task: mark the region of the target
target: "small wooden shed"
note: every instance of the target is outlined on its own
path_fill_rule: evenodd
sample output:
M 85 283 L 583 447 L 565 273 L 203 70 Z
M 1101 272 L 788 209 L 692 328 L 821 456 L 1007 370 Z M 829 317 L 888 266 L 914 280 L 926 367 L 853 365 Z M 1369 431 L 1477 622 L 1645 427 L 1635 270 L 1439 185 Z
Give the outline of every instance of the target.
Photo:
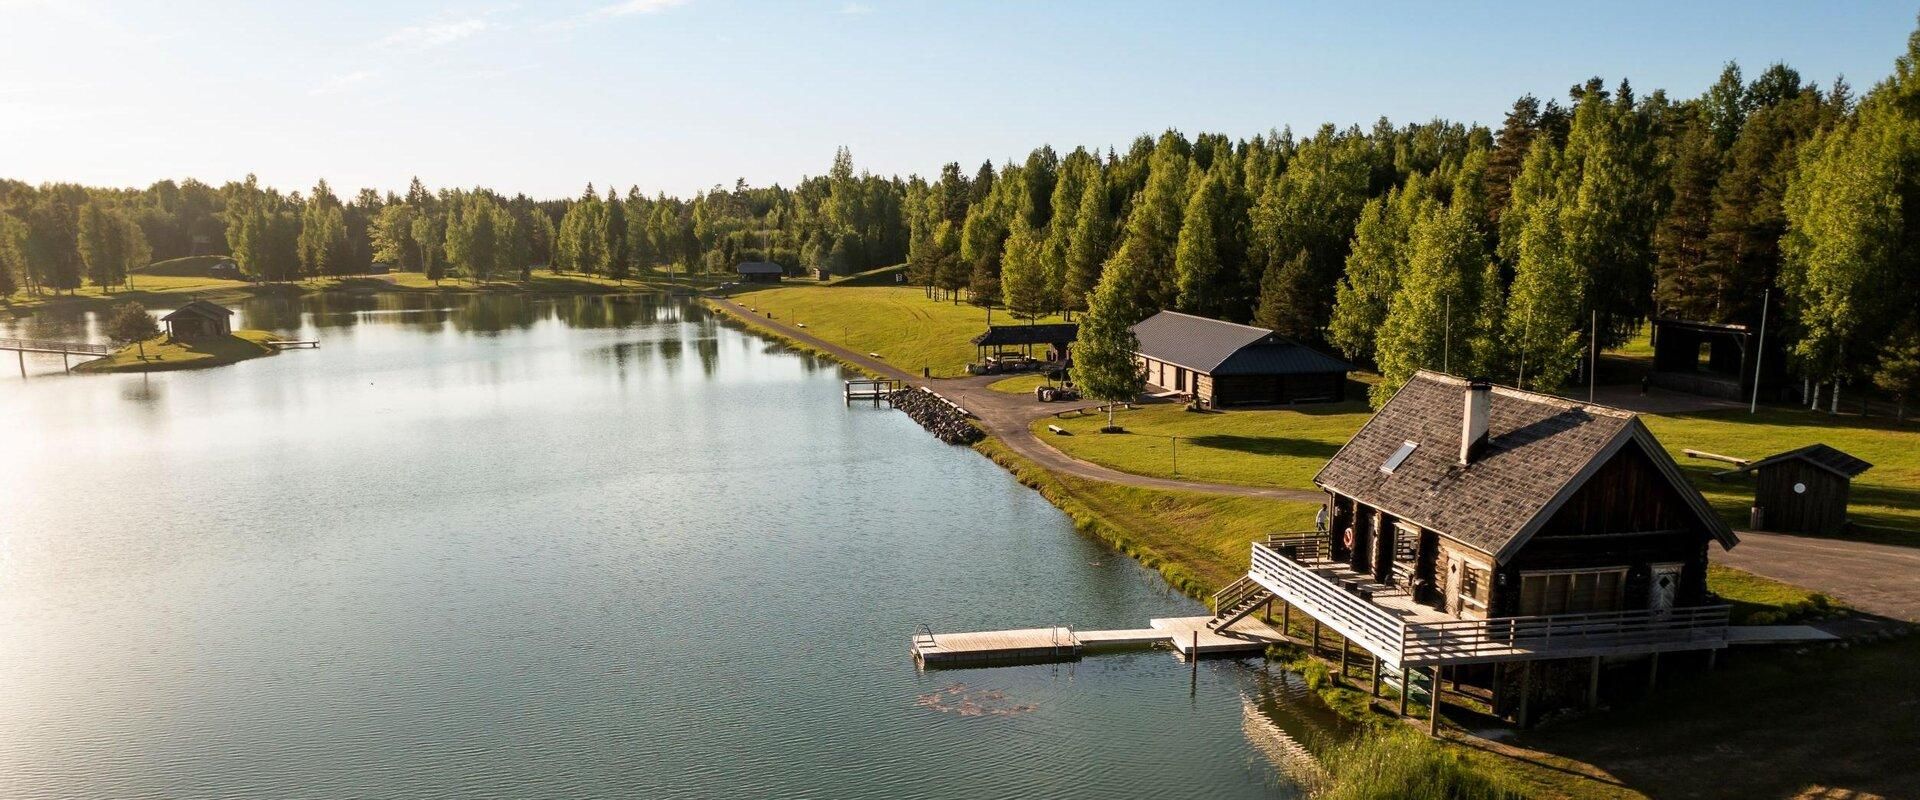
M 230 335 L 232 310 L 208 301 L 195 299 L 162 318 L 167 327 L 169 335 L 178 339 L 188 339 Z
M 1840 530 L 1846 523 L 1851 479 L 1871 468 L 1873 464 L 1823 444 L 1815 444 L 1771 456 L 1716 475 L 1721 477 L 1752 472 L 1757 478 L 1751 526 L 1757 530 L 1805 533 L 1830 533 Z

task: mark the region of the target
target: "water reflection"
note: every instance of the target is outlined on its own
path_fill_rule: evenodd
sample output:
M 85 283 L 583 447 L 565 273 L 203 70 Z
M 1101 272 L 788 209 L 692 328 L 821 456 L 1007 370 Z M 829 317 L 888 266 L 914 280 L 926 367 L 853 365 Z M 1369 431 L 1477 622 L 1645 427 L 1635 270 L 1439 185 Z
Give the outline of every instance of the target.
M 729 328 L 698 305 L 656 298 L 342 294 L 240 303 L 238 325 L 321 339 L 322 346 L 206 371 L 0 381 L 0 415 L 12 426 L 0 453 L 0 609 L 0 783 L 7 797 L 666 797 L 1295 796 L 1275 766 L 1318 725 L 1289 684 L 1246 662 L 1206 662 L 1196 676 L 1165 651 L 1102 655 L 1083 662 L 939 674 L 915 671 L 903 643 L 920 622 L 961 631 L 1051 621 L 1098 628 L 1137 627 L 1153 617 L 1201 613 L 1152 573 L 1075 533 L 1069 519 L 971 450 L 941 445 L 896 412 L 843 406 L 838 367 Z M 90 331 L 96 315 L 67 312 L 2 323 Z M 1248 717 L 1249 703 L 1287 738 Z M 101 486 L 128 488 L 99 503 Z

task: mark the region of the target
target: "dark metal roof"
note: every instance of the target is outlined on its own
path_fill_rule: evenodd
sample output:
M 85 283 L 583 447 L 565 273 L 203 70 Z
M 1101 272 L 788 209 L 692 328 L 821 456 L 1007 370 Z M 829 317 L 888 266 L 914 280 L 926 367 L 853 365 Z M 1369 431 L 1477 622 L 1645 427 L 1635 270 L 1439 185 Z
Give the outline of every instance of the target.
M 737 265 L 736 269 L 739 274 L 784 274 L 785 270 L 780 264 L 769 262 L 743 262 Z
M 1750 472 L 1790 460 L 1801 460 L 1845 478 L 1850 479 L 1870 469 L 1873 464 L 1824 444 L 1818 443 L 1764 458 L 1735 469 L 1717 473 L 1717 475 L 1730 475 Z
M 1210 371 L 1214 375 L 1283 374 L 1327 373 L 1332 372 L 1346 373 L 1353 369 L 1352 365 L 1292 341 L 1282 339 L 1276 342 L 1261 342 L 1242 348 Z
M 1633 413 L 1504 387 L 1493 387 L 1489 402 L 1489 442 L 1469 466 L 1458 465 L 1467 380 L 1422 370 L 1409 380 L 1317 474 L 1314 483 L 1482 551 L 1504 564 L 1592 474 L 1628 443 L 1635 443 L 1681 495 L 1706 529 L 1729 548 L 1738 541 Z M 1381 466 L 1409 441 L 1418 445 L 1390 474 Z
M 1735 323 L 1716 323 L 1712 322 L 1663 317 L 1652 317 L 1651 322 L 1657 327 L 1672 327 L 1702 332 L 1717 333 L 1744 334 L 1749 333 L 1751 329 L 1750 325 Z
M 988 330 L 972 339 L 972 343 L 978 346 L 999 346 L 1041 344 L 1057 345 L 1071 343 L 1077 338 L 1078 323 L 1051 323 L 1024 325 L 990 326 Z
M 1271 330 L 1171 311 L 1163 311 L 1131 327 L 1139 342 L 1138 352 L 1142 355 L 1204 373 L 1219 375 L 1281 374 L 1344 372 L 1352 370 L 1351 365 L 1280 336 Z
M 197 316 L 215 319 L 220 319 L 232 315 L 234 311 L 208 301 L 195 299 L 189 302 L 162 318 L 165 322 L 188 316 Z

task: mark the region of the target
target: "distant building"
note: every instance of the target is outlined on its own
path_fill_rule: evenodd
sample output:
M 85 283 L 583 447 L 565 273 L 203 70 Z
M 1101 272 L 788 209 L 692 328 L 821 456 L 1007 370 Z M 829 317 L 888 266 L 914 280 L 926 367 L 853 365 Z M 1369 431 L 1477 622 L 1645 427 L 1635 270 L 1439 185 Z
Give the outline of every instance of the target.
M 231 317 L 234 312 L 222 306 L 203 300 L 193 300 L 162 318 L 170 337 L 178 339 L 189 339 L 231 335 Z
M 1749 473 L 1756 475 L 1755 497 L 1750 524 L 1756 530 L 1819 534 L 1834 533 L 1845 526 L 1852 479 L 1871 468 L 1873 464 L 1823 444 L 1815 444 L 1779 454 L 1720 473 L 1715 477 Z
M 1676 391 L 1735 400 L 1752 398 L 1757 379 L 1763 396 L 1772 396 L 1786 382 L 1786 358 L 1780 337 L 1769 335 L 1764 343 L 1750 326 L 1742 324 L 1716 323 L 1658 317 L 1651 319 L 1654 368 L 1648 379 L 1653 385 Z
M 244 277 L 237 263 L 228 257 L 214 263 L 207 268 L 209 277 L 238 280 Z
M 785 269 L 781 265 L 770 262 L 757 261 L 753 262 L 742 262 L 736 266 L 736 270 L 743 282 L 752 283 L 778 283 L 782 281 L 785 275 Z
M 984 361 L 988 355 L 1018 347 L 1026 356 L 1033 357 L 1035 345 L 1046 348 L 1041 354 L 1044 360 L 1051 362 L 1066 362 L 1069 358 L 1072 344 L 1077 337 L 1078 325 L 1071 323 L 1053 323 L 1049 324 L 1003 325 L 989 326 L 987 331 L 971 340 L 976 347 L 976 361 Z
M 1347 375 L 1352 365 L 1287 339 L 1270 330 L 1165 310 L 1132 327 L 1139 343 L 1135 361 L 1143 366 L 1150 388 L 1189 394 L 1208 406 L 1344 401 Z

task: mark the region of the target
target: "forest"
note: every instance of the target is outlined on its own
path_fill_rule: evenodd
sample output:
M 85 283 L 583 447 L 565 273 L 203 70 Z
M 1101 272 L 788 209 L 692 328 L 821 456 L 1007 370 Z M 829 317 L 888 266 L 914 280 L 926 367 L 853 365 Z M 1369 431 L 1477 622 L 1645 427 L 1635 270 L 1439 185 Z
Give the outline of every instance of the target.
M 1920 288 L 1911 278 L 1920 245 L 1920 158 L 1920 32 L 1886 78 L 1858 98 L 1843 78 L 1823 86 L 1778 63 L 1749 78 L 1732 62 L 1703 94 L 1683 100 L 1594 77 L 1550 98 L 1519 97 L 1497 129 L 1451 121 L 1273 131 L 1241 140 L 1217 133 L 1141 135 L 1123 151 L 1040 146 L 1016 163 L 943 166 L 935 176 L 883 177 L 858 170 L 843 147 L 826 173 L 787 187 L 719 186 L 687 199 L 589 186 L 576 198 L 538 200 L 482 188 L 429 190 L 416 178 L 403 195 L 363 189 L 343 200 L 323 179 L 303 194 L 261 186 L 253 177 L 216 187 L 189 179 L 130 190 L 0 180 L 0 297 L 119 285 L 145 263 L 190 255 L 230 254 L 250 280 L 277 281 L 367 273 L 376 263 L 441 279 L 524 280 L 534 266 L 622 278 L 676 271 L 724 273 L 741 260 L 763 260 L 840 275 L 898 263 L 931 297 L 1005 307 L 1017 317 L 1086 313 L 1088 335 L 1124 336 L 1126 326 L 1164 307 L 1268 327 L 1379 370 L 1378 400 L 1421 367 L 1439 367 L 1551 392 L 1575 380 L 1592 341 L 1604 350 L 1626 343 L 1650 316 L 1773 326 L 1785 339 L 1793 374 L 1811 385 L 1870 387 L 1904 402 L 1920 385 Z

